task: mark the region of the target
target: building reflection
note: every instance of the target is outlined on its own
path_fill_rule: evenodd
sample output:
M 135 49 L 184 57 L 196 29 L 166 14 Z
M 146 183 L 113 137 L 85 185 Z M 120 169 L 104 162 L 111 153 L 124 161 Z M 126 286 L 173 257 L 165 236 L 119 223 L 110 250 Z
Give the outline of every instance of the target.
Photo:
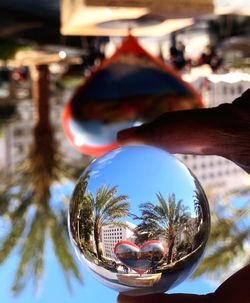
M 168 274 L 181 277 L 183 272 L 190 273 L 199 261 L 206 245 L 210 228 L 210 219 L 208 206 L 203 192 L 194 193 L 194 199 L 190 204 L 175 198 L 175 192 L 165 197 L 157 192 L 155 202 L 140 203 L 136 214 L 131 212 L 130 197 L 122 193 L 117 185 L 112 187 L 103 183 L 93 193 L 88 185 L 92 171 L 90 170 L 82 175 L 74 191 L 70 204 L 69 217 L 70 231 L 73 242 L 78 250 L 79 258 L 91 268 L 96 276 L 101 276 L 105 284 L 110 283 L 126 287 L 154 287 L 159 284 L 160 289 L 168 280 Z

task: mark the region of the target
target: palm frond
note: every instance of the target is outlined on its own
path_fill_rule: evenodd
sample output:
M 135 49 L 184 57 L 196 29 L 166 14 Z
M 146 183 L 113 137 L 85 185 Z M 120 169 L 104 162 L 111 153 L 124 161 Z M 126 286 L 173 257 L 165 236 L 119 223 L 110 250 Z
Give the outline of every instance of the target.
M 106 185 L 102 185 L 98 190 L 96 194 L 96 200 L 95 207 L 97 214 L 101 215 L 101 211 L 105 208 L 105 205 L 109 204 L 111 198 L 115 196 L 116 195 L 118 190 L 117 187 L 114 187 L 110 188 Z
M 24 231 L 26 226 L 26 221 L 23 219 L 21 219 L 16 222 L 16 223 L 12 228 L 11 230 L 5 237 L 2 241 L 2 244 L 0 250 L 0 264 L 1 264 L 7 260 L 7 259 L 22 237 Z
M 39 284 L 42 278 L 44 271 L 44 260 L 46 233 L 46 229 L 44 230 L 46 219 L 46 213 L 40 213 L 38 217 L 37 216 L 38 223 L 37 221 L 38 226 L 38 230 L 41 232 L 37 232 L 36 237 L 36 242 L 35 249 L 36 251 L 34 255 L 33 262 L 33 275 L 34 288 L 37 289 L 39 288 Z
M 2 243 L 0 247 L 0 264 L 7 260 L 7 259 L 22 237 L 23 234 L 26 227 L 26 223 L 25 214 L 29 205 L 30 201 L 31 201 L 29 197 L 28 196 L 24 203 L 23 203 L 19 205 L 16 210 L 12 211 L 9 211 L 8 216 L 8 218 L 11 223 L 11 229 L 1 240 Z
M 63 229 L 60 223 L 60 219 L 59 221 L 54 214 L 50 211 L 49 215 L 49 230 L 54 250 L 55 254 L 64 274 L 64 276 L 68 284 L 68 287 L 70 287 L 70 277 L 73 276 L 81 283 L 82 281 L 81 275 L 74 260 L 70 251 L 68 238 L 67 235 L 67 231 Z
M 199 266 L 193 277 L 195 278 L 199 276 L 205 272 L 213 273 L 217 273 L 221 271 L 225 271 L 235 259 L 235 257 L 239 255 L 239 252 L 243 252 L 244 242 L 249 239 L 250 233 L 250 228 L 247 229 L 238 234 L 234 237 L 229 238 L 226 242 L 222 242 L 218 245 L 216 249 L 214 250 L 205 257 Z
M 20 254 L 20 258 L 12 287 L 12 290 L 15 295 L 20 293 L 22 291 L 30 277 L 30 274 L 32 270 L 32 264 L 35 257 L 36 249 L 36 240 L 39 234 L 42 230 L 40 228 L 39 215 L 37 211 L 34 216 L 28 232 L 24 240 Z

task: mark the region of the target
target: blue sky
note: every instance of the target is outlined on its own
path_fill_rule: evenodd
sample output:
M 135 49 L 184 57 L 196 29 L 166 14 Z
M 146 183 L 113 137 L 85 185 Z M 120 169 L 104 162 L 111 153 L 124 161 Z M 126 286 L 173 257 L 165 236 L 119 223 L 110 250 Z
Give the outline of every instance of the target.
M 144 202 L 149 202 L 157 203 L 156 193 L 161 193 L 165 199 L 173 193 L 176 195 L 176 200 L 182 200 L 184 204 L 190 208 L 191 216 L 194 211 L 194 192 L 196 188 L 193 179 L 185 166 L 165 151 L 154 147 L 144 146 L 129 146 L 109 152 L 100 159 L 90 165 L 91 175 L 87 189 L 94 193 L 101 185 L 105 184 L 111 187 L 118 185 L 118 194 L 124 195 L 128 195 L 130 200 L 131 211 L 138 214 L 138 205 Z
M 67 288 L 63 276 L 62 272 L 58 265 L 56 260 L 50 247 L 47 248 L 46 267 L 46 271 L 40 292 L 36 294 L 33 290 L 31 284 L 26 288 L 23 293 L 17 297 L 13 297 L 9 291 L 18 256 L 15 252 L 4 266 L 0 267 L 0 279 L 1 283 L 0 294 L 0 302 L 9 303 L 50 303 L 54 302 L 67 303 L 75 303 L 92 302 L 90 303 L 104 302 L 115 303 L 118 293 L 104 286 L 94 279 L 91 275 L 77 259 L 78 265 L 82 268 L 82 272 L 84 279 L 84 284 L 80 286 L 77 282 L 73 283 L 72 292 L 70 293 Z M 216 287 L 212 286 L 202 278 L 192 281 L 188 280 L 177 287 L 170 292 L 178 292 L 195 293 L 200 294 L 210 292 Z

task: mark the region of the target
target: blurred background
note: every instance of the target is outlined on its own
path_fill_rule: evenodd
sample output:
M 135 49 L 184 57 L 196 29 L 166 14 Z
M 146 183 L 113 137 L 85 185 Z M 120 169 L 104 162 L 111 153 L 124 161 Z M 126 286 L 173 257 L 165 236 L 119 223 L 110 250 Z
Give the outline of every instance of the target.
M 63 302 L 97 302 L 105 298 L 115 303 L 117 294 L 95 281 L 77 259 L 69 241 L 67 230 L 67 210 L 69 201 L 77 179 L 96 153 L 91 151 L 98 149 L 98 143 L 84 149 L 78 148 L 85 137 L 86 120 L 94 124 L 94 136 L 101 142 L 103 138 L 103 129 L 98 133 L 96 125 L 101 121 L 107 126 L 107 118 L 97 114 L 93 120 L 92 107 L 86 107 L 87 116 L 80 119 L 73 113 L 83 110 L 88 98 L 96 106 L 109 98 L 107 91 L 126 84 L 122 75 L 129 74 L 132 83 L 141 78 L 131 78 L 130 71 L 113 69 L 114 60 L 118 55 L 125 67 L 133 64 L 138 56 L 137 42 L 145 51 L 144 59 L 136 64 L 140 67 L 153 66 L 167 73 L 195 95 L 197 103 L 180 107 L 169 106 L 168 110 L 186 109 L 196 107 L 211 107 L 231 102 L 250 87 L 250 7 L 247 0 L 238 0 L 236 4 L 226 0 L 206 1 L 191 0 L 177 1 L 173 4 L 163 4 L 158 1 L 152 1 L 94 0 L 39 0 L 0 0 L 0 178 L 0 301 L 6 303 L 52 302 L 56 300 Z M 249 214 L 250 178 L 245 172 L 228 160 L 213 156 L 176 155 L 195 173 L 204 188 L 211 206 L 212 218 L 212 230 L 204 260 L 192 277 L 170 292 L 183 292 L 206 293 L 214 290 L 224 279 L 249 262 L 250 236 Z M 127 95 L 126 99 L 115 97 L 115 120 L 110 119 L 114 114 L 112 106 L 105 108 L 113 132 L 117 130 L 117 109 L 122 108 L 122 122 L 142 123 L 143 119 L 133 114 L 136 109 L 127 106 L 130 98 L 144 98 L 146 94 L 141 91 L 136 95 Z M 128 35 L 134 38 L 128 47 L 131 56 L 120 56 L 128 50 L 118 50 Z M 156 107 L 160 94 L 155 90 L 150 95 L 150 106 Z M 101 72 L 112 70 L 109 84 L 100 77 Z M 184 97 L 181 93 L 172 87 L 170 91 L 171 98 Z M 69 119 L 65 119 L 65 111 L 69 107 Z M 115 143 L 111 141 L 110 149 L 115 147 Z M 75 132 L 80 133 L 76 141 Z M 100 96 L 94 95 L 95 90 Z

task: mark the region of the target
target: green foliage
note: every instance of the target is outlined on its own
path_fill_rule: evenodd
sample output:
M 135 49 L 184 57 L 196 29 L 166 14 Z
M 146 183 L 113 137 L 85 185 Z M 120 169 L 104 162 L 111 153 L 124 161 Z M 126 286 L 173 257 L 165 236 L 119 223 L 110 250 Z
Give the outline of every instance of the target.
M 185 224 L 189 218 L 188 208 L 184 206 L 182 200 L 176 201 L 174 194 L 168 196 L 168 200 L 165 200 L 161 193 L 156 194 L 159 204 L 155 205 L 150 202 L 143 203 L 140 205 L 141 217 L 135 216 L 133 215 L 134 219 L 140 220 L 141 222 L 137 227 L 135 231 L 136 237 L 137 235 L 136 243 L 140 244 L 144 242 L 145 240 L 156 239 L 161 236 L 165 238 L 168 245 L 168 250 L 167 263 L 171 263 L 172 258 L 172 254 L 176 236 L 180 230 Z
M 128 196 L 124 195 L 117 195 L 119 189 L 116 187 L 109 188 L 106 184 L 98 188 L 95 198 L 91 193 L 85 193 L 84 197 L 86 205 L 90 206 L 92 210 L 92 215 L 93 221 L 91 224 L 89 221 L 89 226 L 92 230 L 93 227 L 96 248 L 97 254 L 100 259 L 102 254 L 100 244 L 100 234 L 102 226 L 110 224 L 118 225 L 121 224 L 120 220 L 128 216 L 129 212 L 129 207 Z M 90 233 L 90 230 L 88 230 L 84 233 Z M 81 224 L 86 224 L 80 222 L 81 226 L 84 226 Z M 88 211 L 91 211 L 89 207 Z
M 80 234 L 81 234 L 83 238 L 85 243 L 89 243 L 93 230 L 94 225 L 93 220 L 93 211 L 91 206 L 92 205 L 88 203 L 87 199 L 83 199 L 80 206 L 79 221 L 81 222 L 80 229 Z
M 11 175 L 11 179 L 3 179 L 1 188 L 0 213 L 1 219 L 6 220 L 8 227 L 0 245 L 0 263 L 4 263 L 15 249 L 19 250 L 19 259 L 12 287 L 13 294 L 19 294 L 32 280 L 36 289 L 41 281 L 44 273 L 44 264 L 46 256 L 46 242 L 51 241 L 53 246 L 55 255 L 64 273 L 68 285 L 70 285 L 70 281 L 73 277 L 80 282 L 82 281 L 80 274 L 73 256 L 71 252 L 65 219 L 67 215 L 64 202 L 59 199 L 57 207 L 51 205 L 51 187 L 57 182 L 74 181 L 74 172 L 64 160 L 58 151 L 49 119 L 49 106 L 46 107 L 48 112 L 39 110 L 36 112 L 43 113 L 39 118 L 34 130 L 33 144 L 30 152 L 26 160 L 21 163 L 16 169 L 15 173 Z M 40 109 L 48 100 L 40 100 L 36 103 Z
M 124 195 L 117 195 L 119 189 L 116 187 L 109 188 L 107 185 L 102 185 L 98 190 L 95 198 L 90 194 L 89 194 L 94 212 L 94 220 L 100 220 L 102 226 L 110 224 L 116 224 L 117 220 L 122 218 L 128 216 L 129 212 L 128 196 Z
M 68 236 L 67 231 L 64 227 L 62 223 L 64 219 L 50 211 L 48 215 L 48 221 L 49 219 L 48 227 L 54 250 L 67 282 L 67 283 L 70 288 L 70 280 L 73 275 L 80 283 L 82 280 L 81 275 L 75 263 L 68 245 Z
M 41 231 L 44 227 L 42 218 L 37 211 L 31 223 L 28 231 L 26 235 L 20 251 L 20 257 L 18 267 L 16 273 L 14 282 L 12 287 L 12 291 L 17 294 L 24 288 L 27 281 L 31 276 L 36 284 L 40 279 L 43 272 L 43 258 L 44 250 L 45 234 Z
M 184 206 L 181 200 L 176 202 L 174 194 L 168 196 L 167 202 L 163 197 L 160 193 L 156 195 L 160 205 L 155 205 L 150 202 L 143 203 L 140 205 L 141 215 L 140 217 L 134 215 L 134 218 L 142 222 L 137 226 L 136 232 L 139 238 L 137 240 L 141 243 L 140 235 L 145 238 L 145 231 L 146 231 L 148 239 L 152 239 L 161 236 L 165 237 L 167 241 L 168 240 L 173 237 L 174 237 L 180 225 L 182 225 L 187 221 L 189 217 L 188 208 Z
M 236 263 L 242 262 L 242 267 L 246 265 L 250 262 L 250 258 L 247 256 L 249 251 L 246 251 L 245 244 L 250 242 L 250 227 L 247 221 L 248 221 L 250 208 L 248 200 L 245 205 L 239 208 L 228 205 L 225 206 L 219 205 L 212 211 L 212 226 L 206 255 L 193 276 L 195 278 L 205 273 L 207 276 L 217 277 L 226 272 Z
M 70 278 L 75 277 L 79 282 L 83 282 L 77 267 L 77 266 L 71 253 L 67 231 L 65 224 L 65 219 L 66 213 L 58 210 L 52 210 L 48 202 L 41 207 L 41 205 L 34 204 L 35 195 L 31 193 L 23 193 L 22 189 L 16 193 L 11 189 L 8 193 L 8 202 L 7 206 L 1 208 L 1 214 L 10 228 L 7 231 L 2 239 L 0 247 L 0 264 L 4 263 L 8 258 L 14 249 L 19 249 L 19 259 L 14 280 L 12 286 L 12 290 L 15 295 L 19 294 L 26 286 L 32 278 L 35 289 L 37 289 L 44 273 L 44 260 L 46 253 L 45 243 L 50 239 L 53 245 L 55 255 L 62 269 L 68 284 L 70 284 Z M 0 206 L 5 201 L 2 198 Z

